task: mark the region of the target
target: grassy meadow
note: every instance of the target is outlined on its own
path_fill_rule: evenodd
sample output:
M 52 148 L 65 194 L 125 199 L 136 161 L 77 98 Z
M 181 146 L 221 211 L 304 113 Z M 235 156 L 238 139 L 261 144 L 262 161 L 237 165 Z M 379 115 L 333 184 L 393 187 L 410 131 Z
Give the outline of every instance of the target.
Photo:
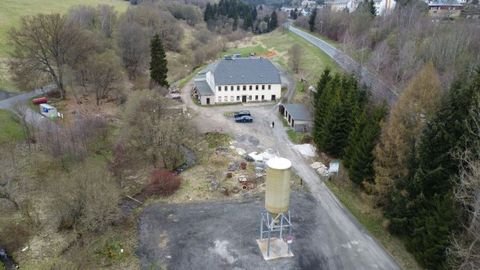
M 19 122 L 18 121 L 11 112 L 3 110 L 0 110 L 0 145 L 4 143 L 6 143 L 18 140 L 23 138 L 24 136 L 22 128 Z
M 8 30 L 19 25 L 22 16 L 34 15 L 40 13 L 48 14 L 49 13 L 62 13 L 67 12 L 70 7 L 77 5 L 88 5 L 95 6 L 100 4 L 113 5 L 118 12 L 122 12 L 126 10 L 128 6 L 128 2 L 121 0 L 37 0 L 1 0 L 0 17 L 0 89 L 4 89 L 10 91 L 14 91 L 16 90 L 9 79 L 6 63 L 8 57 L 8 53 L 10 49 L 8 45 Z
M 277 63 L 294 76 L 297 86 L 297 90 L 293 100 L 300 102 L 304 99 L 305 89 L 299 89 L 303 85 L 306 89 L 310 85 L 315 85 L 324 69 L 328 67 L 335 72 L 340 70 L 336 63 L 319 49 L 303 39 L 290 32 L 284 32 L 280 29 L 271 33 L 255 36 L 236 43 L 234 47 L 228 50 L 226 54 L 240 53 L 243 57 L 253 53 L 257 55 L 266 57 Z M 289 49 L 295 44 L 300 45 L 301 49 L 300 70 L 298 74 L 294 74 L 289 63 Z

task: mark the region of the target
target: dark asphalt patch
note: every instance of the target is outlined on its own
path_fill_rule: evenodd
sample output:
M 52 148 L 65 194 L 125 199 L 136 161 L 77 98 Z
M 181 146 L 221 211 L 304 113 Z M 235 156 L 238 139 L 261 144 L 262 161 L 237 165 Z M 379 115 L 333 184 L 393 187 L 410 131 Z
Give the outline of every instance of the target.
M 295 257 L 268 261 L 264 261 L 255 241 L 259 236 L 260 211 L 263 209 L 264 199 L 260 197 L 247 199 L 243 201 L 207 202 L 191 204 L 157 204 L 147 207 L 141 215 L 139 223 L 139 246 L 137 253 L 141 260 L 142 269 L 184 269 L 206 270 L 243 269 L 342 269 L 338 255 L 328 257 L 322 254 L 320 246 L 322 243 L 321 234 L 316 233 L 321 226 L 321 222 L 312 212 L 316 205 L 314 198 L 307 193 L 293 192 L 291 198 L 291 211 L 294 228 L 294 241 L 291 247 Z

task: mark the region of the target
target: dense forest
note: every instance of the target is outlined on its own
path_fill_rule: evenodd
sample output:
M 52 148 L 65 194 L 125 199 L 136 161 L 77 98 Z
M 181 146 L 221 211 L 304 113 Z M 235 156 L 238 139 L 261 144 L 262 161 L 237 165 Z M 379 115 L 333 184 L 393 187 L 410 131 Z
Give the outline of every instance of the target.
M 418 5 L 399 7 L 392 15 L 376 19 L 368 9 L 349 15 L 321 10 L 312 21 L 312 29 L 333 39 L 341 41 L 344 48 L 358 48 L 369 52 L 356 57 L 399 86 L 400 96 L 387 115 L 385 107 L 369 100 L 366 90 L 356 85 L 354 79 L 345 75 L 331 74 L 327 69 L 317 84 L 317 92 L 314 99 L 315 117 L 313 138 L 320 149 L 331 156 L 341 158 L 351 181 L 373 197 L 387 219 L 390 232 L 401 237 L 422 266 L 428 269 L 475 269 L 479 267 L 478 198 L 474 195 L 480 192 L 478 177 L 480 132 L 478 118 L 480 94 L 480 70 L 478 66 L 478 36 L 472 36 L 475 26 L 468 22 L 453 22 L 449 24 L 434 24 L 418 9 Z M 307 17 L 300 24 L 309 29 Z M 397 65 L 390 64 L 398 57 Z M 400 44 L 411 48 L 406 51 Z M 346 21 L 341 25 L 333 22 Z
M 480 88 L 480 68 L 478 24 L 474 21 L 462 20 L 443 22 L 434 22 L 428 17 L 424 3 L 420 1 L 400 2 L 392 14 L 378 17 L 368 2 L 352 13 L 333 12 L 327 9 L 320 9 L 307 17 L 299 17 L 295 24 L 339 42 L 342 49 L 382 78 L 398 88 L 399 98 L 385 117 L 381 106 L 369 104 L 366 111 L 362 111 L 363 99 L 352 99 L 351 89 L 354 85 L 338 75 L 332 75 L 326 70 L 317 85 L 317 93 L 314 104 L 315 111 L 314 140 L 321 150 L 335 157 L 341 157 L 351 181 L 366 193 L 373 197 L 378 208 L 382 209 L 390 232 L 401 237 L 418 262 L 427 269 L 478 269 L 480 265 L 478 258 L 480 253 L 478 212 L 479 172 L 479 154 L 480 132 L 478 119 Z M 331 90 L 337 87 L 343 89 L 335 95 Z
M 410 81 L 386 119 L 386 106 L 372 104 L 365 90 L 357 85 L 354 77 L 347 75 L 332 74 L 326 69 L 318 83 L 314 101 L 314 126 L 313 137 L 316 144 L 321 150 L 333 157 L 341 158 L 351 181 L 376 199 L 378 207 L 383 209 L 390 231 L 404 239 L 408 250 L 414 254 L 420 264 L 429 269 L 476 269 L 479 265 L 478 255 L 480 251 L 477 214 L 479 210 L 477 194 L 480 190 L 479 174 L 480 140 L 480 128 L 478 114 L 480 110 L 480 70 L 462 74 L 444 95 L 441 91 L 439 76 L 431 61 Z
M 239 0 L 221 0 L 217 3 L 212 4 L 207 3 L 204 13 L 204 20 L 208 25 L 210 29 L 214 29 L 215 27 L 219 27 L 219 23 L 224 28 L 231 24 L 231 30 L 235 31 L 240 27 L 244 30 L 256 33 L 263 33 L 273 31 L 278 25 L 278 16 L 274 9 L 269 15 L 262 15 L 264 7 L 255 5 L 247 4 Z M 260 15 L 257 9 L 260 9 Z

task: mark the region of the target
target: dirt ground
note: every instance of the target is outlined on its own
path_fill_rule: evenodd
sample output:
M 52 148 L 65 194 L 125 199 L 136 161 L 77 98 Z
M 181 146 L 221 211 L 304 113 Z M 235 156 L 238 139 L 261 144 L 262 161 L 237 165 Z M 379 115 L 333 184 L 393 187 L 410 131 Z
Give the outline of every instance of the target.
M 189 269 L 204 270 L 237 269 L 346 269 L 342 265 L 337 254 L 332 255 L 324 254 L 317 246 L 324 238 L 326 232 L 321 231 L 323 221 L 311 213 L 311 209 L 316 205 L 315 199 L 306 192 L 294 192 L 291 196 L 291 214 L 294 227 L 293 231 L 294 239 L 292 246 L 294 257 L 265 261 L 262 256 L 255 240 L 259 237 L 260 214 L 263 208 L 264 196 L 249 196 L 237 201 L 223 201 L 188 204 L 155 204 L 146 208 L 140 218 L 139 225 L 139 247 L 136 254 L 140 257 L 142 269 Z

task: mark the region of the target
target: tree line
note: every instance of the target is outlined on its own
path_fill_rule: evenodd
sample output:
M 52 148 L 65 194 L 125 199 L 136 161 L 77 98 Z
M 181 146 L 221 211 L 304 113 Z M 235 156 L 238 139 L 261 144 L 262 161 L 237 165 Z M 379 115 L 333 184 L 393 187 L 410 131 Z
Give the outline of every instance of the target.
M 370 1 L 365 1 L 353 12 L 336 12 L 325 8 L 314 11 L 310 17 L 298 17 L 295 23 L 300 26 L 325 36 L 342 44 L 342 49 L 364 66 L 381 77 L 386 83 L 397 86 L 400 91 L 405 88 L 408 82 L 426 62 L 431 61 L 438 72 L 441 80 L 447 88 L 457 75 L 467 69 L 472 70 L 480 61 L 480 56 L 476 53 L 480 48 L 480 36 L 476 34 L 479 30 L 475 21 L 461 19 L 454 21 L 438 23 L 432 21 L 428 14 L 428 10 L 424 1 L 399 1 L 392 13 L 381 16 L 373 16 L 376 12 Z
M 480 171 L 480 122 L 478 117 L 480 109 L 480 68 L 472 72 L 466 72 L 457 78 L 446 93 L 442 90 L 440 77 L 433 63 L 428 62 L 409 82 L 387 116 L 385 105 L 372 104 L 363 88 L 358 86 L 354 77 L 347 75 L 332 74 L 326 69 L 317 84 L 317 92 L 314 97 L 314 121 L 313 138 L 319 149 L 334 157 L 341 158 L 351 181 L 375 198 L 376 205 L 383 211 L 390 232 L 401 237 L 410 251 L 421 265 L 428 269 L 476 269 L 480 264 L 480 235 L 476 229 L 480 228 L 480 220 L 478 220 L 480 183 L 478 176 Z
M 332 75 L 329 69 L 326 69 L 321 76 L 317 85 L 313 101 L 314 113 L 313 140 L 321 150 L 334 157 L 343 159 L 352 181 L 360 185 L 364 180 L 372 182 L 374 177 L 373 170 L 373 150 L 375 143 L 380 131 L 380 123 L 384 117 L 386 112 L 385 106 L 373 104 L 370 100 L 365 88 L 358 85 L 356 78 L 352 75 L 338 74 Z
M 246 31 L 251 31 L 255 33 L 263 33 L 272 31 L 278 27 L 278 19 L 277 14 L 274 9 L 271 14 L 261 17 L 258 16 L 257 6 L 247 4 L 239 0 L 221 0 L 217 3 L 211 4 L 207 3 L 204 13 L 204 21 L 211 26 L 212 28 L 215 22 L 227 19 L 232 20 L 231 31 L 235 31 L 240 27 Z M 259 6 L 259 9 L 263 10 L 263 6 Z

